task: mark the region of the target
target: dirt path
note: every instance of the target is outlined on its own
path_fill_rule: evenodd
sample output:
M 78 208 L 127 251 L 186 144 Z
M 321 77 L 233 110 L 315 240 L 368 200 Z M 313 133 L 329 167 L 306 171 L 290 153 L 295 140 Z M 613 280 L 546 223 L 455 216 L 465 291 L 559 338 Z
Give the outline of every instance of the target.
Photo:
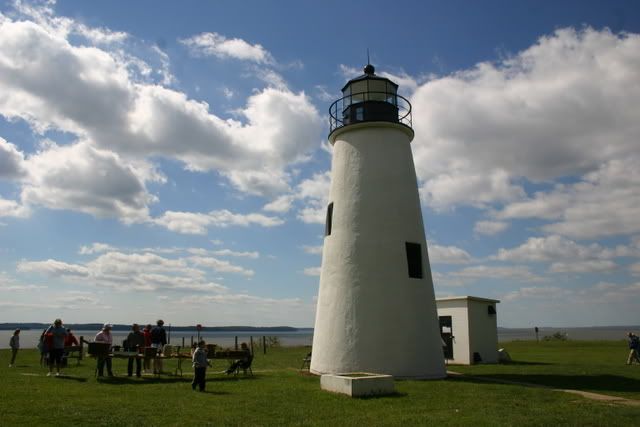
M 560 389 L 538 384 L 484 377 L 478 377 L 471 375 L 467 375 L 453 371 L 447 371 L 448 376 L 455 378 L 456 377 L 463 377 L 470 378 L 481 381 L 514 385 L 518 385 L 530 387 L 550 389 L 551 390 L 578 395 L 588 399 L 609 403 L 640 407 L 640 400 L 629 399 L 617 396 L 606 395 L 597 393 L 568 389 Z

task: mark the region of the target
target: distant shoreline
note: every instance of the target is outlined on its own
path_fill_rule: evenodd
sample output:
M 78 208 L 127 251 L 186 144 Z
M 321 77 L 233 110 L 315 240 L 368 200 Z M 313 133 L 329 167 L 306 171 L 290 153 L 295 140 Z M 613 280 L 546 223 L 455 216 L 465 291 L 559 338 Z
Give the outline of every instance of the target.
M 314 328 L 298 328 L 287 326 L 272 326 L 268 327 L 254 326 L 203 326 L 202 329 L 210 332 L 214 331 L 223 332 L 233 331 L 242 332 L 264 332 L 268 331 L 279 332 L 292 332 L 308 330 L 312 330 Z M 46 328 L 52 324 L 50 323 L 24 322 L 23 323 L 15 322 L 17 323 L 0 323 L 0 330 L 13 330 L 17 329 L 26 330 L 38 330 Z M 70 324 L 65 324 L 65 327 L 75 330 L 99 330 L 104 325 L 101 323 L 72 323 Z M 197 329 L 197 325 L 185 326 L 172 326 L 165 323 L 165 328 L 171 328 L 172 331 L 193 331 Z M 113 324 L 113 331 L 127 331 L 131 329 L 131 324 Z M 144 325 L 142 322 L 140 325 Z
M 313 327 L 270 326 L 203 326 L 202 330 L 210 332 L 265 332 L 269 331 L 278 332 L 288 332 L 313 331 Z M 592 330 L 624 330 L 635 331 L 640 330 L 640 325 L 607 325 L 605 326 L 573 326 L 569 327 L 557 326 L 539 326 L 539 332 L 583 330 L 587 329 Z M 6 322 L 0 324 L 0 330 L 14 330 L 18 328 L 22 330 L 40 330 L 48 327 L 52 323 L 28 322 Z M 64 326 L 73 330 L 100 330 L 104 323 L 71 323 Z M 528 327 L 504 327 L 498 326 L 498 333 L 521 332 L 534 331 L 534 326 Z M 180 326 L 176 326 L 165 324 L 165 328 L 171 328 L 172 331 L 193 331 L 197 330 L 197 325 Z M 129 331 L 131 328 L 131 324 L 113 324 L 113 331 Z M 140 323 L 141 327 L 145 323 Z

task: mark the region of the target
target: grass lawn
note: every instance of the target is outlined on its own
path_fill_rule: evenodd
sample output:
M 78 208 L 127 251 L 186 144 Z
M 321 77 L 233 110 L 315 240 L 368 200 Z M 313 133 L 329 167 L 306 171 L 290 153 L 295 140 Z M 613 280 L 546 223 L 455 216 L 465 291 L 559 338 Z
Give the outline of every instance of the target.
M 254 377 L 230 377 L 216 373 L 226 368 L 221 361 L 208 370 L 207 393 L 192 392 L 190 385 L 191 368 L 186 368 L 184 377 L 164 376 L 157 378 L 130 379 L 126 377 L 126 360 L 114 360 L 115 379 L 98 381 L 93 375 L 94 361 L 88 358 L 79 366 L 65 369 L 66 377 L 45 377 L 46 370 L 38 366 L 38 355 L 34 349 L 19 352 L 17 368 L 7 368 L 9 350 L 0 350 L 0 425 L 107 425 L 111 426 L 180 425 L 453 425 L 493 426 L 504 425 L 636 425 L 640 417 L 640 408 L 602 403 L 543 388 L 489 383 L 470 378 L 429 381 L 396 381 L 397 395 L 376 398 L 356 399 L 320 391 L 318 377 L 298 373 L 298 369 L 309 348 L 271 348 L 265 357 L 259 352 L 254 359 Z M 505 345 L 516 362 L 510 365 L 457 367 L 451 369 L 480 377 L 484 376 L 586 390 L 640 399 L 640 366 L 625 366 L 624 342 L 588 342 L 570 341 L 558 343 L 515 342 Z M 175 361 L 166 362 L 167 370 L 175 366 Z

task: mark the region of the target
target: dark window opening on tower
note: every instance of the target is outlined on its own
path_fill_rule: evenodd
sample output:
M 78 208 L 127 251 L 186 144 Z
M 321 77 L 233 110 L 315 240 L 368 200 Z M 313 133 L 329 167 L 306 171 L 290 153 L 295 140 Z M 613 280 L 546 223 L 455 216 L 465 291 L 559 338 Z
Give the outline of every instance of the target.
M 328 205 L 327 210 L 325 226 L 325 236 L 327 236 L 331 235 L 332 225 L 333 201 Z
M 417 243 L 405 242 L 406 249 L 406 253 L 408 266 L 408 273 L 410 278 L 416 278 L 420 279 L 423 278 L 422 258 L 421 253 L 421 245 Z

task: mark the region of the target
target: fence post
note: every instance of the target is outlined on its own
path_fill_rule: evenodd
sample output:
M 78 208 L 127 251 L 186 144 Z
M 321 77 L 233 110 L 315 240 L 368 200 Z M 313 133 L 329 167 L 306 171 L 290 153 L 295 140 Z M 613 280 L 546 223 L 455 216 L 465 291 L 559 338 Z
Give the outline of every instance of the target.
M 264 336 L 262 337 L 263 341 L 263 354 L 267 355 L 266 354 L 266 337 Z
M 254 349 L 253 338 L 254 337 L 250 336 L 250 347 L 252 356 L 254 353 Z
M 235 349 L 237 352 L 238 348 L 238 336 L 235 336 Z

